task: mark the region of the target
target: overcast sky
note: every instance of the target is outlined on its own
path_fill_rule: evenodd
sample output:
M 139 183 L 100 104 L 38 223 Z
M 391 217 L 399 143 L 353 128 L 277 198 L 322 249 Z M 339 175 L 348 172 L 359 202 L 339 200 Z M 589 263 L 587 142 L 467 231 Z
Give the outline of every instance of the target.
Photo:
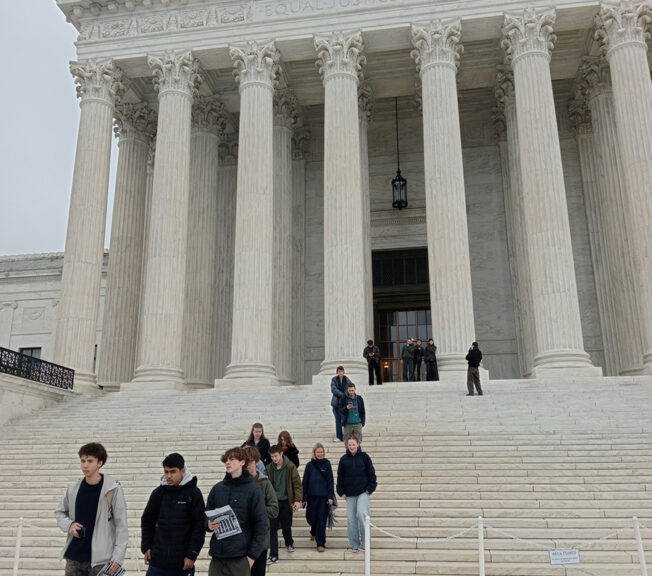
M 0 0 L 0 51 L 4 56 L 3 86 L 0 92 L 0 108 L 3 112 L 3 124 L 0 130 L 0 255 L 63 251 L 64 247 L 79 117 L 79 106 L 68 63 L 76 58 L 74 42 L 78 32 L 67 22 L 53 0 Z M 112 156 L 112 174 L 108 210 L 110 215 L 113 199 L 112 191 L 117 153 L 115 141 Z

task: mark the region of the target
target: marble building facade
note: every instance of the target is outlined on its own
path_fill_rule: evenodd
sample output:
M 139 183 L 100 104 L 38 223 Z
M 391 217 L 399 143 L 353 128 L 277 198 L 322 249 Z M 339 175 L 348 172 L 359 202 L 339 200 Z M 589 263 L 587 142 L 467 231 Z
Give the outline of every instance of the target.
M 353 374 L 367 371 L 360 354 L 367 337 L 379 339 L 372 262 L 374 252 L 427 249 L 426 296 L 443 378 L 463 374 L 469 342 L 479 340 L 491 378 L 648 374 L 652 368 L 652 91 L 647 41 L 652 17 L 652 2 L 558 2 L 553 10 L 545 2 L 428 2 L 405 0 L 312 0 L 237 2 L 133 0 L 57 1 L 79 32 L 77 61 L 70 64 L 82 105 L 66 245 L 53 300 L 49 345 L 53 361 L 75 368 L 77 389 L 191 387 L 271 382 L 304 384 L 328 375 L 341 363 Z M 30 274 L 31 259 L 12 264 L 0 280 L 0 336 L 12 346 L 25 301 L 16 278 Z M 407 210 L 392 210 L 390 182 L 396 167 L 394 98 L 400 114 L 401 170 L 409 181 Z M 103 250 L 112 130 L 118 138 L 119 152 L 108 265 Z

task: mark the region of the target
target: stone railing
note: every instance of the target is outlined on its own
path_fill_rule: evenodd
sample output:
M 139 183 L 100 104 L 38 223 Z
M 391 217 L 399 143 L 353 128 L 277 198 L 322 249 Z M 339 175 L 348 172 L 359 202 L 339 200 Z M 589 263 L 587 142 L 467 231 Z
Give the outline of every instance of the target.
M 28 356 L 15 351 L 0 347 L 0 373 L 8 374 L 63 389 L 72 390 L 74 382 L 74 370 L 52 363 Z

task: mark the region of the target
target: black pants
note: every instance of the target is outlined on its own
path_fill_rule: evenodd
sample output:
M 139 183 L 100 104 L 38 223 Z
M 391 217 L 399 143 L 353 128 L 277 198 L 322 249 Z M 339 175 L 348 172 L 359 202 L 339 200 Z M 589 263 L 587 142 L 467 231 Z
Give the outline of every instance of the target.
M 307 500 L 306 519 L 311 528 L 309 533 L 315 537 L 317 547 L 325 546 L 326 536 L 326 527 L 329 509 L 328 500 L 327 496 L 308 496 Z
M 416 381 L 422 381 L 422 360 L 419 360 L 414 362 L 414 372 L 416 377 Z
M 368 360 L 368 365 L 369 385 L 374 385 L 374 373 L 375 371 L 376 380 L 378 384 L 382 384 L 381 368 L 379 362 L 376 358 Z
M 427 381 L 438 381 L 439 379 L 438 370 L 436 361 L 426 361 L 427 371 Z
M 283 535 L 285 546 L 293 545 L 292 529 L 291 531 L 293 515 L 292 509 L 288 500 L 279 501 L 279 514 L 277 518 L 270 519 L 270 556 L 274 556 L 278 557 L 278 530 L 280 525 Z
M 267 549 L 264 549 L 260 556 L 256 559 L 251 568 L 251 572 L 250 576 L 264 576 L 266 572 Z

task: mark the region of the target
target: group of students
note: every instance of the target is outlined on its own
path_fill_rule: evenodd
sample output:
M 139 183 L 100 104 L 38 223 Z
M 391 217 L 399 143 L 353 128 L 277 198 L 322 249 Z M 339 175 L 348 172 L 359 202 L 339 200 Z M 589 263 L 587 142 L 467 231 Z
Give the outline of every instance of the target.
M 195 574 L 195 563 L 204 545 L 206 532 L 212 533 L 209 545 L 209 576 L 245 576 L 265 574 L 267 564 L 278 562 L 278 528 L 282 530 L 286 550 L 293 553 L 292 521 L 294 512 L 306 506 L 306 518 L 318 552 L 325 552 L 327 521 L 336 503 L 335 493 L 346 500 L 348 538 L 353 552 L 358 552 L 364 542 L 364 519 L 369 513 L 369 497 L 376 489 L 377 479 L 371 458 L 361 450 L 359 439 L 352 433 L 347 441 L 347 450 L 338 463 L 336 483 L 323 445 L 317 442 L 300 480 L 298 451 L 287 431 L 280 432 L 277 444 L 271 446 L 260 423 L 255 423 L 244 445 L 229 449 L 221 457 L 226 472 L 224 478 L 213 486 L 205 502 L 196 477 L 189 470 L 182 455 L 174 452 L 165 457 L 160 485 L 152 492 L 141 517 L 141 550 L 148 568 L 146 576 L 191 576 Z M 66 559 L 65 576 L 121 576 L 128 544 L 127 511 L 123 489 L 117 481 L 100 471 L 107 460 L 107 452 L 99 442 L 82 445 L 78 452 L 83 478 L 69 485 L 55 512 L 58 525 L 68 536 L 60 557 Z

